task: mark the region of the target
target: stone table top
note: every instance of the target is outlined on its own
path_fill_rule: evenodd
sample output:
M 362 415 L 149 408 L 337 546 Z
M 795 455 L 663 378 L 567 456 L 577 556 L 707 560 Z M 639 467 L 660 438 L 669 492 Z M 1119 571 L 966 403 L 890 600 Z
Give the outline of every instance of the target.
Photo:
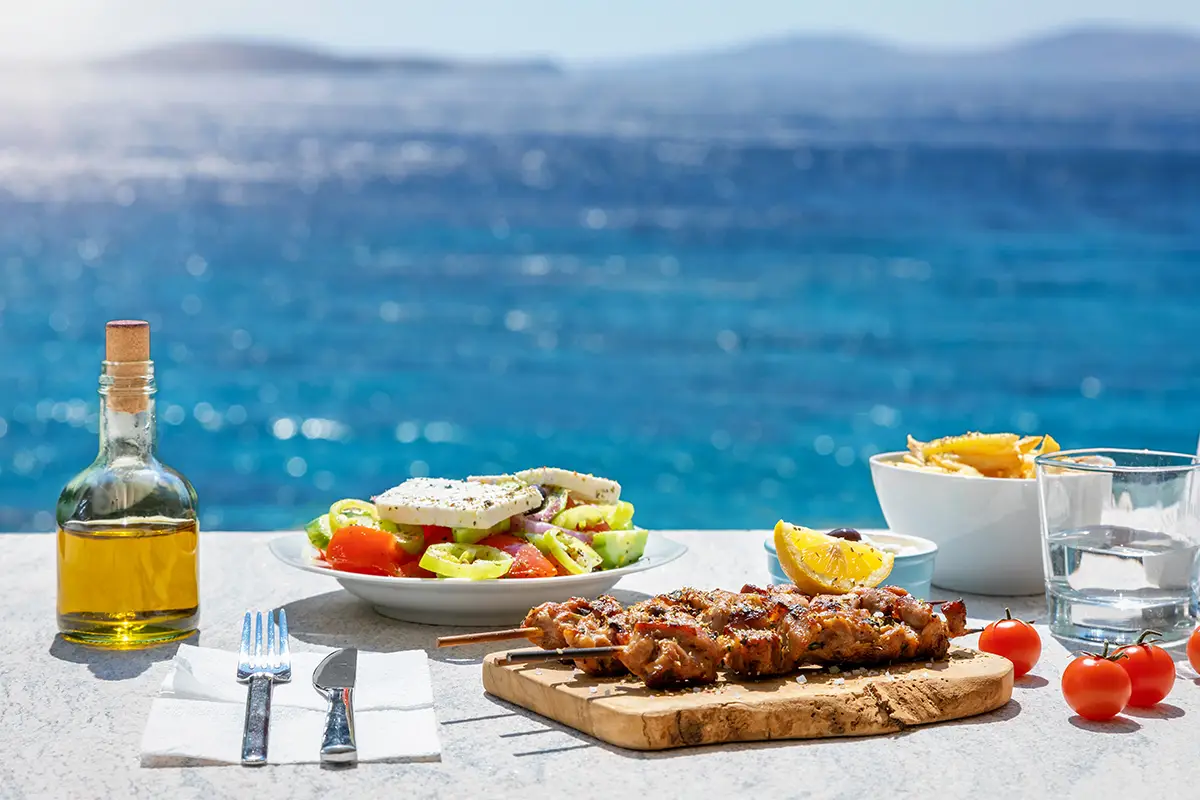
M 336 792 L 343 797 L 618 797 L 631 790 L 648 797 L 749 795 L 824 798 L 1090 798 L 1151 795 L 1154 788 L 1180 798 L 1196 795 L 1196 743 L 1200 738 L 1200 683 L 1185 661 L 1178 665 L 1179 680 L 1165 704 L 1148 711 L 1131 710 L 1111 723 L 1091 723 L 1074 716 L 1061 697 L 1058 683 L 1069 652 L 1042 629 L 1045 652 L 1031 675 L 1017 681 L 1012 702 L 992 714 L 881 737 L 726 745 L 648 753 L 620 750 L 484 694 L 479 659 L 495 645 L 437 651 L 432 646 L 436 635 L 463 630 L 401 623 L 379 616 L 327 578 L 291 569 L 273 559 L 266 544 L 276 533 L 204 533 L 201 538 L 202 622 L 199 645 L 236 650 L 244 609 L 286 606 L 295 650 L 324 646 L 356 646 L 364 650 L 427 649 L 444 754 L 439 763 L 365 764 L 334 772 L 313 766 L 142 768 L 138 746 L 150 706 L 175 647 L 112 654 L 72 645 L 55 635 L 55 540 L 47 534 L 3 534 L 4 602 L 0 609 L 0 718 L 5 752 L 0 761 L 0 797 L 316 797 Z M 624 578 L 614 594 L 627 601 L 681 586 L 738 588 L 745 582 L 768 583 L 762 532 L 668 532 L 691 549 L 674 564 Z M 973 620 L 1001 617 L 1006 604 L 1020 617 L 1044 617 L 1043 600 L 966 597 L 969 613 Z

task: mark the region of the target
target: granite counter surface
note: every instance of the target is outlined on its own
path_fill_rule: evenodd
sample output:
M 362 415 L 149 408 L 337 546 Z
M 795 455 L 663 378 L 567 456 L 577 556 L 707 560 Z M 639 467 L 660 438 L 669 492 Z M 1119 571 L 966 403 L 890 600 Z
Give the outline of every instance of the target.
M 825 798 L 1102 798 L 1122 796 L 1197 796 L 1200 773 L 1195 750 L 1200 737 L 1200 682 L 1184 661 L 1172 696 L 1155 710 L 1131 710 L 1110 724 L 1083 722 L 1065 705 L 1057 684 L 1069 652 L 1042 629 L 1045 652 L 1034 673 L 1018 681 L 1010 704 L 988 715 L 883 737 L 729 745 L 651 753 L 620 750 L 483 694 L 479 660 L 496 645 L 434 650 L 435 636 L 461 630 L 402 623 L 379 616 L 327 578 L 294 570 L 274 560 L 265 545 L 276 533 L 202 533 L 202 646 L 236 649 L 244 610 L 286 606 L 295 650 L 318 646 L 356 646 L 365 650 L 428 649 L 443 752 L 441 763 L 369 765 L 334 772 L 313 766 L 142 768 L 137 750 L 151 702 L 175 649 L 171 646 L 137 652 L 107 653 L 73 645 L 56 636 L 54 536 L 43 534 L 0 535 L 6 601 L 0 611 L 5 646 L 0 651 L 0 723 L 6 751 L 0 762 L 0 797 L 318 797 L 596 797 L 751 796 Z M 669 532 L 691 548 L 687 555 L 666 567 L 624 578 L 614 594 L 626 602 L 683 585 L 738 588 L 745 582 L 768 583 L 762 532 Z M 972 620 L 994 619 L 1009 604 L 1019 616 L 1043 618 L 1042 598 L 965 598 Z

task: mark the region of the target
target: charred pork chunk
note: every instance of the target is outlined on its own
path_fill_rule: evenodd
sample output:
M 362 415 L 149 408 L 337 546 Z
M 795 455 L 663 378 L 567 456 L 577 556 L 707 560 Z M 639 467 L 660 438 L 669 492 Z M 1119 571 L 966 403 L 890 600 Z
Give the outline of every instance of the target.
M 533 608 L 526 616 L 523 622 L 524 627 L 538 628 L 541 633 L 534 642 L 545 649 L 557 649 L 571 646 L 565 637 L 565 632 L 578 626 L 581 621 L 592 616 L 604 617 L 609 614 L 622 612 L 619 603 L 611 597 L 604 596 L 593 602 L 582 598 L 572 598 L 562 603 L 547 602 Z
M 648 688 L 660 688 L 672 686 L 715 682 L 722 654 L 717 643 L 705 628 L 688 614 L 674 613 L 636 623 L 625 649 L 617 656 L 629 671 L 643 680 Z
M 628 644 L 630 627 L 626 620 L 627 613 L 615 599 L 609 596 L 601 596 L 589 604 L 593 612 L 581 618 L 574 626 L 566 628 L 561 634 L 570 647 L 599 647 Z M 576 667 L 589 675 L 602 676 L 620 675 L 626 672 L 625 666 L 614 656 L 574 660 Z

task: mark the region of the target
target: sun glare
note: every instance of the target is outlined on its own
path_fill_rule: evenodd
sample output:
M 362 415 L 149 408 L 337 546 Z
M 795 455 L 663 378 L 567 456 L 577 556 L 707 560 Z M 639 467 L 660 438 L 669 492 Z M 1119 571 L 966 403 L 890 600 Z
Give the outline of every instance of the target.
M 4 21 L 0 28 L 0 59 L 58 59 L 93 53 L 105 49 L 105 42 L 111 33 L 106 22 L 119 15 L 115 13 L 120 4 L 98 2 L 94 0 L 41 0 L 37 3 L 29 3 L 22 0 L 0 0 L 0 16 Z

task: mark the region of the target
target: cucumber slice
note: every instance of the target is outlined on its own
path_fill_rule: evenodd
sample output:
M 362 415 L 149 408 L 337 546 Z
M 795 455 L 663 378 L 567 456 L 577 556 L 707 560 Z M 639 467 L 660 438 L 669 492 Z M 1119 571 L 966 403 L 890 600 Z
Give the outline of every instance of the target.
M 305 527 L 305 531 L 308 538 L 313 547 L 319 550 L 324 551 L 327 547 L 332 535 L 328 514 L 323 514 L 308 523 Z
M 511 518 L 502 520 L 490 529 L 458 528 L 452 528 L 452 533 L 456 543 L 467 544 L 474 544 L 494 534 L 504 533 L 510 530 L 511 526 Z
M 601 558 L 601 569 L 613 569 L 633 563 L 640 559 L 644 553 L 649 533 L 644 530 L 606 531 L 598 532 L 594 535 L 592 547 Z

